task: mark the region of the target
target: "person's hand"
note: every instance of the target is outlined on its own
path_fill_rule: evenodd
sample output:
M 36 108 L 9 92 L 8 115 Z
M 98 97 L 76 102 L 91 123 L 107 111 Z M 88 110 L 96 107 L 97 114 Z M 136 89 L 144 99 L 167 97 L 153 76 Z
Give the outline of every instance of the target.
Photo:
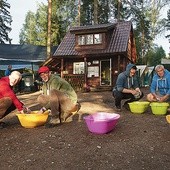
M 41 114 L 45 112 L 47 109 L 44 107 L 42 107 L 37 113 L 37 114 Z
M 140 92 L 135 90 L 135 94 L 133 94 L 136 99 L 139 99 L 141 94 L 140 93 Z
M 131 92 L 133 95 L 137 95 L 139 92 L 135 90 L 131 90 Z
M 161 97 L 156 95 L 155 97 L 156 101 L 160 101 L 161 99 Z
M 159 102 L 161 97 L 158 95 L 154 93 L 152 94 L 153 98 L 153 101 L 158 101 Z
M 24 106 L 22 112 L 21 110 L 22 115 L 23 113 L 26 114 L 30 114 L 31 112 L 31 110 L 27 107 Z
M 165 102 L 168 98 L 170 96 L 165 95 L 159 98 L 160 103 L 161 102 Z
M 142 93 L 140 89 L 138 88 L 134 89 L 141 95 Z

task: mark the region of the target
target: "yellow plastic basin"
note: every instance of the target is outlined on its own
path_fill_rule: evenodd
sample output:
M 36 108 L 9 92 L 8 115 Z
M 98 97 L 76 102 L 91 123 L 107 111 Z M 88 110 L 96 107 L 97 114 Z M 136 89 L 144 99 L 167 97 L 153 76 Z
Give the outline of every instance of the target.
M 146 101 L 135 101 L 127 104 L 129 104 L 130 111 L 133 113 L 141 114 L 145 112 L 149 106 L 150 102 Z
M 170 123 L 170 115 L 167 115 L 166 118 L 167 122 Z
M 38 111 L 33 111 L 29 114 L 16 114 L 22 126 L 26 128 L 33 128 L 35 127 L 44 125 L 46 123 L 49 113 L 49 111 L 45 111 L 45 112 L 41 114 L 37 114 Z
M 167 112 L 169 105 L 169 103 L 165 102 L 153 102 L 150 104 L 152 112 L 154 115 L 165 115 Z

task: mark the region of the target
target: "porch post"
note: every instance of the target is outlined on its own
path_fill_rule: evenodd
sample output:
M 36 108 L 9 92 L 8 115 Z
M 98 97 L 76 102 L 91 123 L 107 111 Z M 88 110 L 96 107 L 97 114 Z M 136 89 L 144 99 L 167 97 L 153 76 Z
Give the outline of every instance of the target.
M 118 55 L 118 73 L 120 73 L 120 55 Z
M 35 81 L 35 76 L 33 66 L 33 62 L 31 62 L 31 66 L 32 72 L 33 81 Z
M 85 89 L 87 88 L 87 59 L 84 55 L 84 59 L 85 69 L 84 79 L 85 81 L 84 85 Z
M 63 70 L 64 66 L 62 65 L 64 65 L 64 61 L 62 57 L 61 62 L 61 78 L 63 78 Z

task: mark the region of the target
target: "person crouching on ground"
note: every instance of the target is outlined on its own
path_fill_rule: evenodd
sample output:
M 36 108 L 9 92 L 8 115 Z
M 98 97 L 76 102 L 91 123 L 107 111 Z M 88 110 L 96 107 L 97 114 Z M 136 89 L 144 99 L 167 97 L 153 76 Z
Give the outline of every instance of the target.
M 136 71 L 137 69 L 136 65 L 129 63 L 126 67 L 126 71 L 123 72 L 119 74 L 116 83 L 116 85 L 113 89 L 113 96 L 115 99 L 115 108 L 117 111 L 121 111 L 121 101 L 124 99 L 130 99 L 124 103 L 124 107 L 129 110 L 129 108 L 128 103 L 139 100 L 143 97 L 143 91 L 142 93 L 139 87 L 138 80 L 136 75 Z
M 45 126 L 49 127 L 53 127 L 62 122 L 67 122 L 71 121 L 72 116 L 79 111 L 80 107 L 80 105 L 81 104 L 77 103 L 77 95 L 76 93 L 70 84 L 65 80 L 56 75 L 52 74 L 47 66 L 43 66 L 39 68 L 38 73 L 41 78 L 43 82 L 42 90 L 43 94 L 39 96 L 38 97 L 38 101 L 41 105 L 42 106 L 42 110 L 50 109 L 51 111 L 51 118 L 47 125 Z
M 18 84 L 22 77 L 19 71 L 14 71 L 8 76 L 2 77 L 0 80 L 0 128 L 4 128 L 5 126 L 5 122 L 2 121 L 2 117 L 3 118 L 7 115 L 12 111 L 16 109 L 17 108 L 20 113 L 23 113 L 29 110 L 27 107 L 25 107 L 23 103 L 17 98 L 13 90 L 13 86 L 14 86 Z
M 155 101 L 164 102 L 170 101 L 170 73 L 169 71 L 165 69 L 163 65 L 157 65 L 155 68 L 155 70 L 156 74 L 154 75 L 151 83 L 150 92 L 152 92 L 147 95 L 147 100 L 151 102 Z

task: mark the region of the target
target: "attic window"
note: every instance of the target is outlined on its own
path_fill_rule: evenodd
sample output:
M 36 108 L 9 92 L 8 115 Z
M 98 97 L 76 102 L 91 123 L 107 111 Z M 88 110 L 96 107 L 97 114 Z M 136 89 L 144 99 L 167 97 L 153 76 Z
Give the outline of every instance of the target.
M 78 37 L 78 44 L 81 45 L 85 45 L 85 36 L 83 35 L 79 36 Z
M 93 34 L 88 34 L 90 35 L 86 35 L 86 44 L 89 44 L 87 45 L 92 44 L 93 44 Z
M 82 35 L 78 35 L 78 45 L 89 45 L 98 44 L 102 44 L 102 34 L 98 33 L 100 34 L 92 34 Z
M 102 43 L 102 34 L 94 34 L 94 44 L 98 44 Z

